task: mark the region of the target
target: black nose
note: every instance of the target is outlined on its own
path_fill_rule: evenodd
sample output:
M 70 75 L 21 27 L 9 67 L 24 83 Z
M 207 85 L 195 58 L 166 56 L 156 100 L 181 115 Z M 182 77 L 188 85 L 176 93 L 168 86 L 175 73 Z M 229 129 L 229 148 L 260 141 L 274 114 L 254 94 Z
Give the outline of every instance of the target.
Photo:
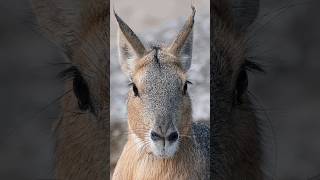
M 177 140 L 179 135 L 178 134 L 176 131 L 174 132 L 172 132 L 168 137 L 168 141 L 173 142 Z
M 162 136 L 158 134 L 154 131 L 151 131 L 151 138 L 153 141 L 157 141 L 163 138 L 162 137 Z

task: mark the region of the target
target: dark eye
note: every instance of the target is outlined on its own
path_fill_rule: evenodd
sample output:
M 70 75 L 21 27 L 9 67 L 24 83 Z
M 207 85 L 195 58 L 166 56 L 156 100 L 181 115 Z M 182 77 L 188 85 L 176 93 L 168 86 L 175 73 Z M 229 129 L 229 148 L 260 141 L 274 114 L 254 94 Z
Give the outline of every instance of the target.
M 134 94 L 136 97 L 139 96 L 139 93 L 137 88 L 135 84 L 133 83 L 132 82 L 132 87 Z
M 83 111 L 87 110 L 91 108 L 91 103 L 89 89 L 86 82 L 85 81 L 82 77 L 83 76 L 75 76 L 73 80 L 73 89 L 74 93 L 78 100 L 79 109 Z
M 239 74 L 236 87 L 235 91 L 235 95 L 236 101 L 237 102 L 240 104 L 242 103 L 241 100 L 242 95 L 244 94 L 248 87 L 248 78 L 246 70 L 242 70 Z
M 91 102 L 89 88 L 85 80 L 82 76 L 80 72 L 76 67 L 73 66 L 63 71 L 59 74 L 60 77 L 64 79 L 72 79 L 73 81 L 73 91 L 78 101 L 78 105 L 80 110 L 83 111 L 89 110 L 94 113 L 92 104 Z
M 193 84 L 189 81 L 186 81 L 183 88 L 183 95 L 186 95 L 188 88 L 188 84 Z
M 249 60 L 245 60 L 245 62 L 242 66 L 237 80 L 235 89 L 234 94 L 234 103 L 241 104 L 242 104 L 242 98 L 243 96 L 246 92 L 248 88 L 248 72 L 256 72 L 265 73 L 264 69 L 258 64 L 255 62 Z

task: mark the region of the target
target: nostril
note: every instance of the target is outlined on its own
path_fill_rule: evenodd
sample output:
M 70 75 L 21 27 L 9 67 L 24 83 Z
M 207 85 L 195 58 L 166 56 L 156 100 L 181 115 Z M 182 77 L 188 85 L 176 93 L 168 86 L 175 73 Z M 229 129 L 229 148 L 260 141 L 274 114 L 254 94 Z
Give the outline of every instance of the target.
M 161 136 L 154 131 L 151 131 L 151 138 L 153 141 L 157 141 L 161 139 Z
M 178 134 L 177 132 L 175 132 L 171 133 L 168 137 L 168 141 L 173 142 L 177 140 L 179 135 Z

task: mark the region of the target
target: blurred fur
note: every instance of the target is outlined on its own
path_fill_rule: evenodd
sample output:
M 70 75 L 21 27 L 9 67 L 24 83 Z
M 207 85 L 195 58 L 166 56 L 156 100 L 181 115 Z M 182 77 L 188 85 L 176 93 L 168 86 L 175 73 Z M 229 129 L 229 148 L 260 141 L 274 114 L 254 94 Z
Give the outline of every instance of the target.
M 70 62 L 72 67 L 62 73 L 63 76 L 69 76 L 66 80 L 66 90 L 73 89 L 73 93 L 66 94 L 62 99 L 62 112 L 61 117 L 56 124 L 55 169 L 55 175 L 57 179 L 67 179 L 71 180 L 90 179 L 94 179 L 99 180 L 108 179 L 109 163 L 109 68 L 109 1 L 99 0 L 83 0 L 79 1 L 71 0 L 32 0 L 33 9 L 38 21 L 41 31 L 65 53 L 67 62 Z
M 234 4 L 230 4 L 235 1 L 213 0 L 213 17 L 211 18 L 212 30 L 211 57 L 212 61 L 211 66 L 211 126 L 213 134 L 211 136 L 211 164 L 210 168 L 213 173 L 213 179 L 218 180 L 232 180 L 236 179 L 243 180 L 258 180 L 263 178 L 261 167 L 261 146 L 259 121 L 254 112 L 254 109 L 248 97 L 247 84 L 247 71 L 251 69 L 262 70 L 257 64 L 247 61 L 246 57 L 247 53 L 246 31 L 248 27 L 254 20 L 258 12 L 258 0 L 249 0 L 242 4 L 240 0 Z M 243 14 L 236 11 L 246 11 L 250 12 L 247 17 L 240 18 L 234 14 Z M 242 7 L 237 9 L 237 5 Z

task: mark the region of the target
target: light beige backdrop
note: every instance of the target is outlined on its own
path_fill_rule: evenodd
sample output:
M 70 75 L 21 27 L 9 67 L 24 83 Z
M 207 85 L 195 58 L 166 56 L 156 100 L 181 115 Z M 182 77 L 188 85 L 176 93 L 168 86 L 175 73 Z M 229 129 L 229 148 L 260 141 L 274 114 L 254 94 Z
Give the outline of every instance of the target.
M 190 10 L 191 0 L 111 0 L 111 8 L 115 7 L 114 8 L 121 17 L 129 24 L 134 26 L 134 30 L 138 32 L 142 32 L 147 29 L 157 28 L 160 25 L 171 21 L 179 18 L 180 17 L 185 17 L 190 14 Z M 193 0 L 193 2 L 197 8 L 197 12 L 203 14 L 210 14 L 210 0 Z M 116 38 L 113 36 L 116 32 L 117 28 L 115 18 L 111 14 L 111 22 L 110 20 L 111 28 L 111 46 L 113 45 Z

